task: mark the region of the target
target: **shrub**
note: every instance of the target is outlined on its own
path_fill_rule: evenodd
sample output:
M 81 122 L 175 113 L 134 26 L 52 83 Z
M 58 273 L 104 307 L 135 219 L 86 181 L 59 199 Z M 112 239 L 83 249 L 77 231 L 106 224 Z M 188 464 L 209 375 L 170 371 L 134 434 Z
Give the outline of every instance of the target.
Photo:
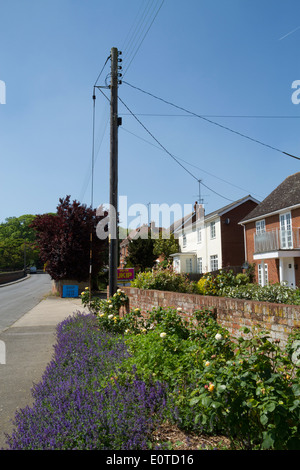
M 81 299 L 82 303 L 85 307 L 88 306 L 90 311 L 95 314 L 107 313 L 108 314 L 114 314 L 118 315 L 121 307 L 126 305 L 128 301 L 128 297 L 125 292 L 119 289 L 117 291 L 110 299 L 106 300 L 99 297 L 94 297 L 90 299 L 89 289 L 87 286 L 81 294 Z
M 224 288 L 222 295 L 228 297 L 253 300 L 264 301 L 278 303 L 300 305 L 300 289 L 294 289 L 285 285 L 278 284 L 274 284 L 265 286 L 261 286 L 256 284 L 248 284 L 244 285 Z
M 294 337 L 288 352 L 282 351 L 277 344 L 272 342 L 267 331 L 243 329 L 243 335 L 233 342 L 228 332 L 217 324 L 212 311 L 196 311 L 191 322 L 183 321 L 176 310 L 158 308 L 149 313 L 149 323 L 144 331 L 128 337 L 126 341 L 131 355 L 122 363 L 121 370 L 125 375 L 135 363 L 139 374 L 146 380 L 150 376 L 167 383 L 172 406 L 170 416 L 179 426 L 192 431 L 216 434 L 221 433 L 230 437 L 232 449 L 300 449 L 300 401 L 299 370 L 291 359 L 296 339 Z
M 174 272 L 173 268 L 169 266 L 168 268 L 159 267 L 148 272 L 139 273 L 136 277 L 134 281 L 130 282 L 132 287 L 136 287 L 142 289 L 152 289 L 168 291 L 172 291 L 184 293 L 191 293 L 195 292 L 195 284 L 189 281 L 188 277 L 184 274 L 179 274 Z
M 275 344 L 271 343 L 266 332 L 260 332 L 247 339 L 240 337 L 234 358 L 221 363 L 218 356 L 200 376 L 197 386 L 192 393 L 191 405 L 195 406 L 196 420 L 209 430 L 225 432 L 231 439 L 233 447 L 245 449 L 289 449 L 300 448 L 299 403 L 300 390 L 293 366 L 289 360 Z M 246 328 L 243 333 L 251 333 Z
M 211 273 L 207 273 L 203 275 L 197 283 L 198 293 L 204 295 L 223 295 L 226 289 L 240 285 L 244 285 L 249 283 L 249 278 L 247 274 L 240 273 L 235 276 L 232 270 L 228 271 L 220 271 L 219 275 L 214 275 Z

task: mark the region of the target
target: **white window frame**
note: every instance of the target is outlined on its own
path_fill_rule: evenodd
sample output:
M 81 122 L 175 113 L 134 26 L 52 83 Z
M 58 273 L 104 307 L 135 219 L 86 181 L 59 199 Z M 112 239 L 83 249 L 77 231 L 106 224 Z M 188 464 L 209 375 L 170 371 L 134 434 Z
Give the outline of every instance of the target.
M 280 229 L 280 234 L 281 248 L 284 249 L 291 249 L 293 248 L 293 244 L 292 223 L 292 219 L 291 212 L 287 212 L 279 215 Z
M 264 286 L 268 285 L 269 281 L 268 280 L 268 264 L 264 263 L 260 264 L 258 264 L 258 284 L 262 286 Z M 262 272 L 264 268 L 264 276 Z
M 261 219 L 263 220 L 256 221 L 256 234 L 260 234 L 265 232 L 266 231 L 265 228 L 265 219 Z
M 202 241 L 202 235 L 201 228 L 197 228 L 197 243 L 201 243 Z
M 203 262 L 202 257 L 198 257 L 200 258 L 197 258 L 197 273 L 202 274 L 203 272 Z
M 193 271 L 193 262 L 192 258 L 187 258 L 186 261 L 186 272 L 188 273 L 192 273 Z
M 187 244 L 186 234 L 184 232 L 182 236 L 183 238 L 183 248 L 185 248 Z
M 216 237 L 216 222 L 214 221 L 210 223 L 210 239 L 215 239 Z
M 219 269 L 218 266 L 218 255 L 211 255 L 210 258 L 210 265 L 211 271 L 217 271 Z

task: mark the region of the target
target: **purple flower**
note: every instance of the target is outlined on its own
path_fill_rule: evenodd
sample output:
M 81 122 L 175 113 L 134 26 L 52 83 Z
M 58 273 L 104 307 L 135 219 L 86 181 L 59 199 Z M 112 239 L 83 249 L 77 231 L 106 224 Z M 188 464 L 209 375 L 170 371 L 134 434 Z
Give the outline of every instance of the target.
M 57 340 L 54 357 L 47 367 L 40 383 L 34 386 L 32 392 L 34 400 L 33 406 L 22 409 L 16 413 L 14 421 L 14 432 L 6 438 L 10 450 L 32 449 L 37 450 L 73 450 L 78 449 L 119 450 L 147 449 L 149 437 L 163 413 L 166 403 L 166 389 L 162 384 L 143 381 L 133 374 L 120 383 L 116 379 L 107 385 L 109 377 L 116 376 L 121 363 L 129 355 L 122 337 L 98 329 L 97 320 L 94 315 L 86 315 L 78 312 L 72 317 L 70 317 L 57 326 Z

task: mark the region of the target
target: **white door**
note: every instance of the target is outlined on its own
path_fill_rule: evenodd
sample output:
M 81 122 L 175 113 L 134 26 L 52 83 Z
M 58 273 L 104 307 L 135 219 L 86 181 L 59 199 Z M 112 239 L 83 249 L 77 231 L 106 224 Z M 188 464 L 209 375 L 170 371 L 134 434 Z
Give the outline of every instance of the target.
M 281 249 L 291 249 L 293 248 L 292 229 L 291 217 L 291 213 L 285 213 L 280 215 L 280 231 Z
M 284 282 L 287 285 L 291 287 L 295 287 L 295 275 L 294 258 L 282 258 L 280 259 L 281 269 L 281 275 L 280 282 Z

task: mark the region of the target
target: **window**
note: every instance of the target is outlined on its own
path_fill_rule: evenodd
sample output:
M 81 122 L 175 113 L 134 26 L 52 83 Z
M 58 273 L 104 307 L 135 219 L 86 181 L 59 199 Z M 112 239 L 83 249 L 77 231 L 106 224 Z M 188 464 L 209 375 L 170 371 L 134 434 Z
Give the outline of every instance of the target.
M 202 235 L 201 230 L 199 227 L 197 230 L 197 243 L 201 243 L 202 239 Z
M 258 265 L 258 281 L 259 285 L 263 286 L 268 285 L 268 265 L 264 263 Z
M 203 270 L 202 259 L 202 257 L 198 258 L 197 259 L 197 273 L 198 273 L 202 274 Z
M 292 226 L 291 213 L 283 213 L 285 214 L 280 214 L 280 233 L 281 247 L 282 249 L 293 248 Z
M 209 257 L 211 258 L 210 259 L 211 271 L 215 271 L 218 270 L 218 255 L 213 255 Z
M 186 272 L 188 273 L 192 273 L 192 258 L 188 258 L 187 260 L 186 258 Z
M 186 242 L 187 244 L 186 240 L 186 236 L 187 235 L 183 234 L 183 247 L 186 247 Z
M 263 219 L 264 220 L 260 220 L 256 222 L 256 233 L 259 234 L 264 233 L 265 231 L 265 220 Z
M 210 225 L 210 238 L 212 239 L 216 238 L 216 231 L 215 222 L 211 222 Z
M 173 262 L 174 270 L 177 273 L 181 272 L 180 271 L 180 262 L 178 258 L 174 258 L 174 264 Z

